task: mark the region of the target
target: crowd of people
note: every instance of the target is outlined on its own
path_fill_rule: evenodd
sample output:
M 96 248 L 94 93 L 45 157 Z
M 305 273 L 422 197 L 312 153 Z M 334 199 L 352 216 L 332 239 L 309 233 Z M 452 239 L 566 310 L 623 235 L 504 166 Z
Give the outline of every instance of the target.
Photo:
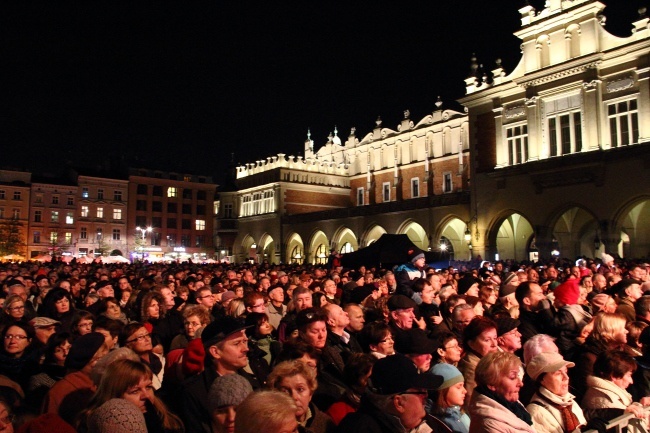
M 545 432 L 560 433 L 590 429 L 603 431 L 610 420 L 629 412 L 640 425 L 647 426 L 650 393 L 650 267 L 646 262 L 616 260 L 607 255 L 595 259 L 555 260 L 544 263 L 482 262 L 474 269 L 429 269 L 420 250 L 411 250 L 408 263 L 389 269 L 305 265 L 157 263 L 111 264 L 65 262 L 0 264 L 0 432 L 116 432 L 214 433 L 305 432 L 314 433 Z

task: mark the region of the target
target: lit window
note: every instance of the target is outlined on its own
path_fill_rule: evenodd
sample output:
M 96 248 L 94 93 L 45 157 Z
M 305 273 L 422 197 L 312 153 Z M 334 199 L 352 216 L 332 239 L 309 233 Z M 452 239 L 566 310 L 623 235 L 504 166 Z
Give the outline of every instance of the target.
M 86 240 L 87 238 L 87 228 L 85 227 L 81 227 L 80 234 L 80 239 Z
M 67 244 L 71 244 L 72 242 L 72 233 L 70 232 L 66 232 L 65 235 L 65 243 Z
M 549 117 L 548 122 L 550 152 L 550 156 L 556 156 L 565 155 L 582 151 L 582 140 L 581 117 L 580 111 L 571 113 L 563 114 L 553 117 Z
M 98 228 L 97 231 L 97 236 L 96 238 L 99 242 L 102 238 L 103 234 L 103 230 L 102 228 Z
M 104 216 L 103 207 L 98 207 L 96 213 L 96 217 L 99 218 L 103 218 Z
M 195 226 L 196 230 L 205 230 L 205 220 L 198 220 L 198 218 L 195 222 Z
M 89 207 L 87 206 L 82 206 L 81 209 L 81 217 L 88 217 L 89 213 Z
M 528 143 L 527 124 L 520 125 L 506 128 L 506 137 L 508 148 L 509 165 L 526 163 L 528 156 Z
M 59 220 L 59 212 L 57 211 L 51 211 L 51 222 L 58 222 Z
M 89 192 L 88 187 L 83 187 L 82 190 L 82 198 L 88 198 L 89 196 Z
M 58 241 L 58 233 L 56 232 L 51 232 L 50 235 L 50 241 L 53 245 L 54 244 Z
M 66 224 L 74 224 L 74 216 L 73 212 L 67 212 L 66 215 Z
M 169 187 L 167 193 L 167 197 L 177 197 L 177 188 L 175 187 Z
M 112 239 L 115 241 L 119 241 L 121 237 L 121 234 L 120 229 L 113 229 L 112 235 Z
M 113 209 L 113 219 L 116 220 L 121 220 L 122 218 L 122 210 L 120 209 Z
M 638 143 L 639 135 L 638 112 L 636 99 L 633 99 L 608 105 L 608 115 L 610 131 L 611 146 L 615 147 Z

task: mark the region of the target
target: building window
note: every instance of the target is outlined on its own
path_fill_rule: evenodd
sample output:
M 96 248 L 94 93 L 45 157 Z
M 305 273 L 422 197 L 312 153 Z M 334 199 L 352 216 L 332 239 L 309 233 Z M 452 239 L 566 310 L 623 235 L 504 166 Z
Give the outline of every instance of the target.
M 197 199 L 200 200 L 205 200 L 206 198 L 206 191 L 202 191 L 202 190 L 197 192 Z
M 167 221 L 167 228 L 170 229 L 176 229 L 177 227 L 177 222 L 176 218 L 168 218 Z
M 149 192 L 148 191 L 147 185 L 142 184 L 138 184 L 137 187 L 137 194 L 145 195 Z
M 191 205 L 189 204 L 183 204 L 182 207 L 182 213 L 185 214 L 191 214 Z
M 183 180 L 186 182 L 191 182 L 191 176 L 185 176 L 184 175 Z
M 74 216 L 73 212 L 67 212 L 66 215 L 66 219 L 65 223 L 68 224 L 74 224 Z
M 205 205 L 197 205 L 196 208 L 196 216 L 205 215 L 206 211 Z
M 82 198 L 88 198 L 89 196 L 89 192 L 88 187 L 82 187 Z
M 42 211 L 40 210 L 36 210 L 34 214 L 34 222 L 40 223 L 41 221 L 42 223 Z
M 81 209 L 81 217 L 88 217 L 89 213 L 89 207 L 87 206 L 82 206 Z
M 122 209 L 113 209 L 113 219 L 116 220 L 121 220 L 122 218 Z
M 21 192 L 19 191 L 14 191 L 13 196 L 13 200 L 18 201 L 22 200 L 21 199 Z
M 87 228 L 85 227 L 81 227 L 80 232 L 80 239 L 85 240 L 87 240 Z
M 112 234 L 112 239 L 115 241 L 119 241 L 121 237 L 121 233 L 120 229 L 113 229 Z
M 413 178 L 415 179 L 411 179 L 411 196 L 412 198 L 416 198 L 420 196 L 419 185 L 419 178 Z
M 17 220 L 20 219 L 20 209 L 13 209 L 12 214 L 12 218 Z
M 223 209 L 224 209 L 224 213 L 223 217 L 226 218 L 232 218 L 233 205 L 231 204 L 224 204 Z
M 176 235 L 174 234 L 172 234 L 167 236 L 167 245 L 170 247 L 175 247 L 176 245 Z
M 118 190 L 115 190 L 114 193 L 114 201 L 122 201 L 122 191 Z
M 68 198 L 67 196 L 67 205 L 69 206 L 73 206 L 74 204 L 74 197 L 69 196 Z
M 187 188 L 184 188 L 182 192 L 183 199 L 192 199 L 192 190 Z
M 633 99 L 619 102 L 608 105 L 608 115 L 610 131 L 611 147 L 615 147 L 638 143 L 639 135 L 637 100 Z
M 52 198 L 52 204 L 58 205 L 59 203 L 59 196 L 57 195 L 53 195 Z
M 448 193 L 453 191 L 452 176 L 453 175 L 449 172 L 445 172 L 447 173 L 443 173 L 443 193 Z
M 6 198 L 6 194 L 5 190 L 0 190 L 0 199 L 3 200 Z
M 96 211 L 96 217 L 99 218 L 104 218 L 104 216 L 103 207 L 98 207 Z
M 155 246 L 160 246 L 161 244 L 161 233 L 159 232 L 152 232 L 152 245 Z
M 35 199 L 35 203 L 41 204 L 42 202 L 43 204 L 43 195 L 41 194 L 36 194 Z M 3 191 L 2 193 L 4 193 Z
M 71 232 L 67 232 L 66 231 L 64 240 L 65 244 L 71 244 L 72 242 L 72 234 Z
M 33 243 L 37 244 L 41 242 L 40 235 L 40 231 L 35 231 L 33 234 Z
M 0 208 L 0 219 L 3 219 L 5 217 L 4 212 L 4 208 Z
M 204 236 L 202 235 L 197 235 L 195 239 L 196 240 L 195 245 L 197 247 L 202 247 L 204 244 Z
M 177 188 L 175 187 L 168 187 L 167 193 L 167 197 L 172 198 L 178 197 L 177 196 Z
M 152 217 L 152 225 L 150 225 L 154 228 L 162 228 L 162 218 L 160 217 Z
M 100 242 L 102 240 L 103 234 L 103 229 L 101 228 L 97 228 L 97 233 L 96 238 L 97 242 Z
M 57 211 L 51 211 L 51 222 L 58 222 L 59 220 L 59 212 Z
M 195 229 L 198 230 L 205 230 L 205 220 L 202 220 L 198 219 L 196 220 L 195 221 Z
M 162 186 L 154 186 L 153 189 L 153 196 L 161 196 L 163 195 Z
M 136 216 L 135 223 L 136 227 L 145 227 L 147 226 L 146 221 L 146 216 Z
M 136 203 L 136 210 L 139 211 L 146 211 L 147 209 L 147 204 L 146 200 L 137 200 Z
M 177 203 L 173 203 L 169 202 L 167 204 L 167 212 L 170 213 L 177 213 L 178 207 L 177 208 Z
M 364 189 L 362 186 L 361 188 L 357 188 L 357 206 L 363 206 L 364 204 Z
M 509 165 L 526 163 L 528 156 L 528 145 L 527 124 L 506 128 L 506 137 L 508 148 L 508 158 Z
M 182 229 L 191 229 L 191 220 L 189 219 L 182 219 Z
M 189 247 L 190 245 L 190 235 L 181 235 L 181 246 L 184 247 Z
M 104 190 L 100 188 L 100 189 L 97 190 L 97 199 L 99 200 L 103 200 L 104 198 Z
M 56 232 L 50 232 L 50 241 L 52 244 L 56 244 L 58 240 L 58 233 Z
M 160 201 L 153 201 L 152 204 L 152 211 L 155 212 L 162 212 L 162 202 Z
M 548 118 L 548 124 L 550 151 L 550 156 L 557 156 L 580 152 L 582 148 L 581 114 L 577 112 L 558 115 Z
M 390 202 L 391 196 L 391 186 L 390 182 L 384 182 L 382 185 L 382 192 L 383 202 Z

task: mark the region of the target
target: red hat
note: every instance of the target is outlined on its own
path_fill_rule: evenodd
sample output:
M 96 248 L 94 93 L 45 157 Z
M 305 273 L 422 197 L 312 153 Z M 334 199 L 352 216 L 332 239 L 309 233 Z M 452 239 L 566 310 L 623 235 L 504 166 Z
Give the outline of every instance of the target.
M 188 377 L 201 373 L 204 369 L 205 351 L 203 344 L 200 338 L 195 338 L 189 342 L 183 353 L 182 368 L 184 374 Z
M 556 300 L 563 303 L 567 305 L 571 305 L 576 304 L 579 298 L 580 293 L 579 286 L 579 279 L 570 279 L 555 288 L 554 293 Z

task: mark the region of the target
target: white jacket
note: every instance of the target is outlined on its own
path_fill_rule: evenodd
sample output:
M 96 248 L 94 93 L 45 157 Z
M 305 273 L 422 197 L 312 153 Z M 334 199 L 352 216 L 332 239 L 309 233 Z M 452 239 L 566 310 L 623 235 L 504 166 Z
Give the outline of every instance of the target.
M 537 433 L 533 426 L 529 425 L 505 407 L 494 400 L 478 392 L 474 392 L 469 405 L 469 415 L 471 419 L 469 433 Z
M 568 394 L 563 397 L 554 394 L 544 387 L 540 387 L 538 391 L 533 397 L 527 408 L 533 420 L 533 425 L 538 433 L 564 433 L 564 428 L 561 411 L 550 404 L 538 394 L 541 394 L 555 404 L 566 405 L 571 404 L 571 410 L 576 416 L 580 425 L 586 425 L 586 420 L 582 410 L 579 405 L 575 402 L 573 394 Z
M 593 376 L 588 376 L 586 380 L 587 390 L 582 400 L 581 408 L 586 409 L 601 409 L 608 408 L 625 409 L 633 402 L 631 394 L 618 386 L 611 381 Z

